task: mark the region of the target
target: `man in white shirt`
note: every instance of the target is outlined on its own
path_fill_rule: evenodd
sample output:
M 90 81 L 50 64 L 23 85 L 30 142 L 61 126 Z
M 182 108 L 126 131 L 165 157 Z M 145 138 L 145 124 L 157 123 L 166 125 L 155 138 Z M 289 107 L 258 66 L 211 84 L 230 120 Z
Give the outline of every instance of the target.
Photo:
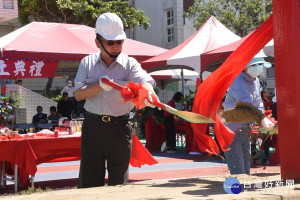
M 100 15 L 97 21 L 95 30 L 96 34 L 95 42 L 101 52 L 87 56 L 81 61 L 75 80 L 75 96 L 77 101 L 86 100 L 84 107 L 87 112 L 82 127 L 81 154 L 79 181 L 78 187 L 82 188 L 104 186 L 105 174 L 106 170 L 105 161 L 107 162 L 108 180 L 108 185 L 117 185 L 126 183 L 126 176 L 130 158 L 131 148 L 131 132 L 128 115 L 134 106 L 131 102 L 124 102 L 120 92 L 112 89 L 112 87 L 102 82 L 101 78 L 113 79 L 113 81 L 123 86 L 130 81 L 138 83 L 142 83 L 144 88 L 150 90 L 154 96 L 153 86 L 155 86 L 155 82 L 149 74 L 141 68 L 141 65 L 133 58 L 121 53 L 123 41 L 126 37 L 121 19 L 115 13 L 105 13 Z

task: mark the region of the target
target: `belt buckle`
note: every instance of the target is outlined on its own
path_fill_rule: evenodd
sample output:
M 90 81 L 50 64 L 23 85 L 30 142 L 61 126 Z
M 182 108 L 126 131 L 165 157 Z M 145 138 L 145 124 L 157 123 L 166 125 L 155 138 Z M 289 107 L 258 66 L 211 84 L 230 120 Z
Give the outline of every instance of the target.
M 101 116 L 103 117 L 101 118 L 103 122 L 106 122 L 104 123 L 109 122 L 111 121 L 111 117 L 109 116 L 103 115 L 105 116 Z

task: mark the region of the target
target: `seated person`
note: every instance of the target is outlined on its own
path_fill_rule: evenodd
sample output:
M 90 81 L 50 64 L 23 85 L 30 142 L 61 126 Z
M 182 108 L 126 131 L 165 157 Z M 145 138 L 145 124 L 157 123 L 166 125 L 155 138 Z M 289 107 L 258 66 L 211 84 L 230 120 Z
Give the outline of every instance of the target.
M 69 100 L 68 95 L 68 93 L 66 92 L 64 92 L 62 98 L 58 103 L 57 108 L 58 112 L 64 117 L 66 117 L 70 120 L 71 120 L 71 116 L 73 108 L 73 103 Z
M 51 121 L 51 123 L 55 123 L 58 124 L 59 120 L 62 116 L 60 113 L 58 113 L 55 106 L 51 106 L 50 109 L 50 114 L 47 119 Z
M 20 78 L 17 82 L 18 85 L 22 86 L 22 82 L 23 83 L 21 79 Z
M 40 123 L 47 123 L 47 116 L 44 112 L 43 114 L 43 110 L 42 106 L 37 106 L 37 114 L 33 116 L 32 121 L 32 123 L 36 125 Z
M 177 152 L 176 145 L 176 134 L 174 122 L 174 115 L 169 113 L 170 112 L 165 111 L 164 113 L 164 117 L 163 121 L 165 126 L 166 133 L 166 137 L 167 153 L 173 153 Z M 171 107 L 175 108 L 175 102 L 179 102 L 183 96 L 184 95 L 180 92 L 177 92 L 173 95 L 172 100 L 169 101 L 167 105 L 171 106 Z

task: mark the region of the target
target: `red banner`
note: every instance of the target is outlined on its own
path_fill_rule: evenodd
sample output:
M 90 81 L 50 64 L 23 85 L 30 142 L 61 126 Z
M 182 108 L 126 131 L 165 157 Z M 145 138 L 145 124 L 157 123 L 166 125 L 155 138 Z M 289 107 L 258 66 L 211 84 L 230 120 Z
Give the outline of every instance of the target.
M 26 60 L 0 60 L 0 78 L 38 78 L 49 77 L 53 77 L 56 71 L 57 67 L 59 63 L 58 61 L 47 61 L 39 60 L 41 61 L 32 60 L 30 61 Z

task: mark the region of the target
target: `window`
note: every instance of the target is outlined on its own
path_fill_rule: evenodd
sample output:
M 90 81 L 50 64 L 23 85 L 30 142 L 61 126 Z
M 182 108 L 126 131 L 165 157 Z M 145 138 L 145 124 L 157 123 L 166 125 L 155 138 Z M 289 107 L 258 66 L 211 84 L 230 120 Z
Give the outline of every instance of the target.
M 172 25 L 173 25 L 173 10 L 169 10 L 168 12 L 167 10 L 167 26 Z
M 166 18 L 167 16 L 166 20 L 167 18 L 167 41 L 169 42 L 173 42 L 174 40 L 174 23 L 173 10 L 167 10 L 166 13 L 167 11 L 166 15 L 167 13 Z
M 174 28 L 168 28 L 167 30 L 168 42 L 170 42 L 174 41 Z
M 14 9 L 14 1 L 12 0 L 3 0 L 3 8 L 6 9 Z

